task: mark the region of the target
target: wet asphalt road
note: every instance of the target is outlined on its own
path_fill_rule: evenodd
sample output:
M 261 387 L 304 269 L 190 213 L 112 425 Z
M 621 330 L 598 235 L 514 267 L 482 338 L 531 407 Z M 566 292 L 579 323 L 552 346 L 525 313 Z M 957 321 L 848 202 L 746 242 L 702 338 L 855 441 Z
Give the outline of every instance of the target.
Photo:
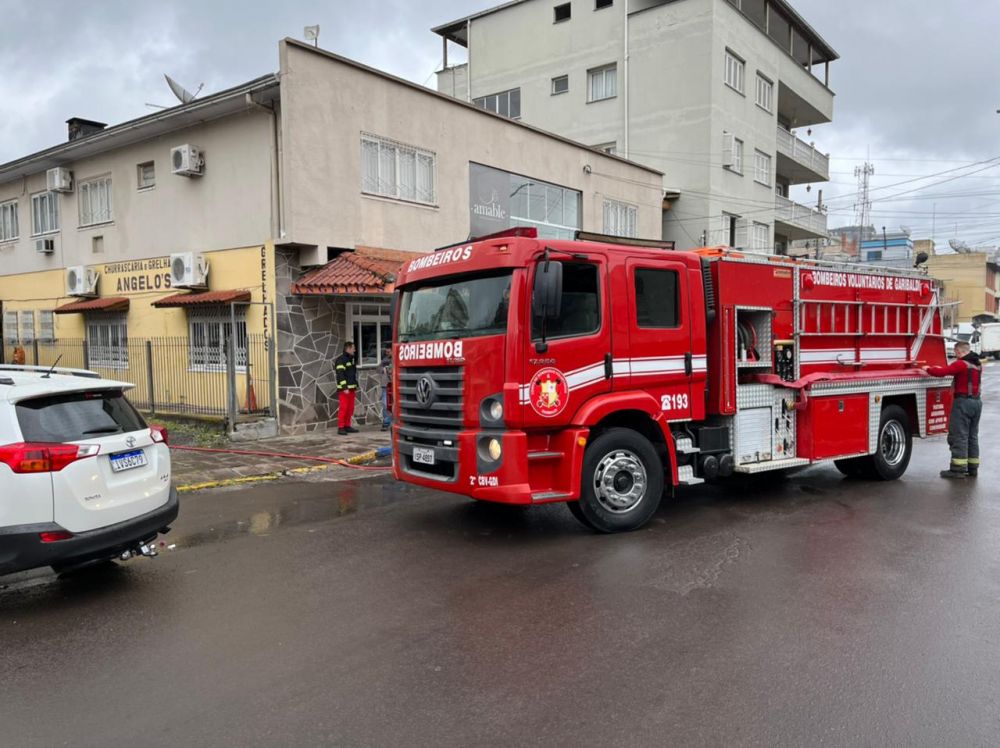
M 945 483 L 936 476 L 948 457 L 942 439 L 918 443 L 909 473 L 893 485 L 846 481 L 831 467 L 816 467 L 785 480 L 686 491 L 646 529 L 626 536 L 596 536 L 580 528 L 561 505 L 526 511 L 496 509 L 378 479 L 278 484 L 189 496 L 165 554 L 70 579 L 36 573 L 3 579 L 0 594 L 0 734 L 1 745 L 455 745 L 547 743 L 561 745 L 996 745 L 1000 740 L 1000 507 L 1000 449 L 990 444 L 979 482 Z M 987 444 L 1000 427 L 995 398 L 981 427 Z M 999 395 L 1000 367 L 991 367 L 990 390 Z

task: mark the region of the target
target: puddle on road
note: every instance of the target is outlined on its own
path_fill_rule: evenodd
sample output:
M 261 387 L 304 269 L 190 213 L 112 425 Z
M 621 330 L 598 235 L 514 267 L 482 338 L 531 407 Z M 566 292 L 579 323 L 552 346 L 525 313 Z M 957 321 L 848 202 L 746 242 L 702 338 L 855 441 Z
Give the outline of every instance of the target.
M 386 483 L 359 480 L 336 482 L 328 495 L 299 499 L 288 499 L 277 506 L 250 512 L 239 519 L 217 523 L 203 530 L 169 536 L 168 544 L 180 549 L 200 546 L 242 536 L 267 536 L 279 529 L 330 521 L 386 506 L 406 499 L 411 492 L 400 484 Z

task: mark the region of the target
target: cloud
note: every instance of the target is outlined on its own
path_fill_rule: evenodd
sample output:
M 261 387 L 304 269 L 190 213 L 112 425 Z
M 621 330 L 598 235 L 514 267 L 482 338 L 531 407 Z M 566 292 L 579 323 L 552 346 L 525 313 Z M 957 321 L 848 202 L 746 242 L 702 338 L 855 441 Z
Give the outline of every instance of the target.
M 191 0 L 152 2 L 113 0 L 83 4 L 68 0 L 0 0 L 0 68 L 9 72 L 0 79 L 0 163 L 65 141 L 65 119 L 75 115 L 115 124 L 151 112 L 145 103 L 174 104 L 162 76 L 166 72 L 193 91 L 202 82 L 207 94 L 277 70 L 277 41 L 284 36 L 301 38 L 304 25 L 321 24 L 320 46 L 420 83 L 434 86 L 433 73 L 440 63 L 440 40 L 429 28 L 491 6 L 490 0 L 383 0 L 365 3 L 354 0 L 283 0 L 277 3 Z M 994 35 L 1000 24 L 1000 3 L 963 0 L 931 5 L 904 0 L 791 0 L 795 8 L 843 57 L 832 65 L 831 86 L 836 93 L 834 123 L 816 128 L 809 138 L 833 156 L 831 183 L 795 193 L 801 202 L 814 202 L 820 188 L 831 209 L 830 226 L 852 223 L 855 182 L 852 169 L 870 153 L 877 170 L 873 180 L 876 224 L 892 227 L 904 223 L 923 233 L 948 225 L 948 236 L 965 231 L 972 242 L 1000 235 L 1000 211 L 991 207 L 1000 191 L 1000 167 L 934 188 L 935 178 L 894 188 L 881 189 L 907 179 L 1000 155 L 1000 88 L 997 84 Z M 930 185 L 907 200 L 887 200 L 889 195 L 924 184 Z

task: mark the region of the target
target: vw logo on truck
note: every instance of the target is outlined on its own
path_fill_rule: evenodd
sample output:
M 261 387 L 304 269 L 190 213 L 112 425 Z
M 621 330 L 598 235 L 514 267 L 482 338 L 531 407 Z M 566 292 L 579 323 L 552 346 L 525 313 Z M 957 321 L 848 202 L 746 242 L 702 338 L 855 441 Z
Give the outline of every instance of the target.
M 421 406 L 426 407 L 431 406 L 434 396 L 434 382 L 430 376 L 424 375 L 417 381 L 416 394 L 417 400 Z

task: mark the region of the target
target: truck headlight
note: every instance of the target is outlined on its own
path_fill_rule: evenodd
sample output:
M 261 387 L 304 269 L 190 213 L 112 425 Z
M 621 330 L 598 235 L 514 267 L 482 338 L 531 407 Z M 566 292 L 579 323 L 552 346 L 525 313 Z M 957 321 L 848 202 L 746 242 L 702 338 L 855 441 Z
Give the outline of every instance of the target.
M 503 418 L 503 403 L 497 400 L 493 400 L 489 406 L 489 414 L 492 420 L 499 421 Z
M 495 461 L 499 460 L 502 454 L 502 448 L 500 440 L 496 438 L 491 438 L 488 443 L 488 452 L 491 460 Z

